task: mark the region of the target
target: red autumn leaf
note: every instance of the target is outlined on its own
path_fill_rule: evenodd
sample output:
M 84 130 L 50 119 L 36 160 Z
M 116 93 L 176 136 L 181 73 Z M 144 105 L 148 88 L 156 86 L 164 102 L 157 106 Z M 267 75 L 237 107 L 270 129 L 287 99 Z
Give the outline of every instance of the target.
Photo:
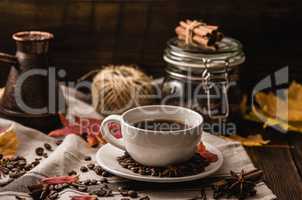
M 197 147 L 197 150 L 201 157 L 205 159 L 209 162 L 216 162 L 218 160 L 218 156 L 216 154 L 212 153 L 209 151 L 207 151 L 205 146 L 201 141 Z
M 69 122 L 67 118 L 62 114 L 60 112 L 59 117 L 61 122 L 64 127 L 68 127 L 69 126 Z
M 51 177 L 42 179 L 41 182 L 44 184 L 52 185 L 57 184 L 65 184 L 63 183 L 71 184 L 77 182 L 79 178 L 78 176 L 59 176 L 57 177 Z
M 98 198 L 95 196 L 86 195 L 82 195 L 80 196 L 71 196 L 71 200 L 95 200 Z
M 49 133 L 49 136 L 56 137 L 62 137 L 71 134 L 82 135 L 87 134 L 85 137 L 90 146 L 94 146 L 101 142 L 103 144 L 107 142 L 103 139 L 103 138 L 100 132 L 100 128 L 101 120 L 92 118 L 82 118 L 78 116 L 74 116 L 74 122 L 70 122 L 63 114 L 59 114 L 61 122 L 64 127 L 61 129 L 55 130 Z M 114 136 L 114 137 L 119 138 L 118 139 L 122 137 L 122 135 L 120 129 L 120 125 L 115 123 L 111 123 L 108 125 L 109 129 Z

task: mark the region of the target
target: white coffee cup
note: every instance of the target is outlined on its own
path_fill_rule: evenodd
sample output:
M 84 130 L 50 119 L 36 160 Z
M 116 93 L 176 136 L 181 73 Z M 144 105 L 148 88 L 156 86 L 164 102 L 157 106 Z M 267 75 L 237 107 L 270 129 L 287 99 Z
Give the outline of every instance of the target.
M 201 141 L 203 118 L 199 113 L 183 107 L 163 105 L 153 105 L 151 106 L 143 106 L 134 108 L 127 111 L 121 115 L 110 115 L 104 119 L 101 125 L 101 132 L 104 138 L 111 144 L 120 149 L 127 151 L 133 159 L 142 164 L 148 166 L 155 166 L 160 167 L 187 161 L 195 154 L 197 144 Z M 146 120 L 172 120 L 184 123 L 188 127 L 182 130 L 170 131 L 158 131 L 136 128 L 133 124 Z M 108 124 L 113 122 L 120 124 L 121 128 L 122 138 L 120 139 L 115 138 L 110 132 L 108 128 Z

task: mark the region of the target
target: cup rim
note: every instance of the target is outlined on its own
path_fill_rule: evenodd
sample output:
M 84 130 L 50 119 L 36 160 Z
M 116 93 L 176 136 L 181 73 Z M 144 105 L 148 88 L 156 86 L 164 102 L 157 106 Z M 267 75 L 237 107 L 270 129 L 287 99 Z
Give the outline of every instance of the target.
M 50 40 L 54 38 L 54 35 L 52 33 L 41 31 L 20 31 L 22 32 L 17 32 L 13 34 L 12 38 L 17 41 L 41 41 Z M 36 39 L 37 38 L 31 39 L 24 36 L 28 36 L 29 35 L 36 35 L 43 36 L 43 37 Z
M 156 134 L 165 133 L 171 133 L 175 134 L 176 133 L 180 133 L 186 131 L 190 131 L 198 127 L 203 124 L 204 120 L 203 116 L 199 113 L 191 109 L 179 106 L 167 105 L 149 105 L 145 106 L 139 106 L 128 110 L 121 115 L 122 123 L 130 128 L 150 133 L 158 133 Z M 167 107 L 177 109 L 182 109 L 195 114 L 196 115 L 200 117 L 200 123 L 196 125 L 189 128 L 173 131 L 161 131 L 149 130 L 135 127 L 129 123 L 124 119 L 125 115 L 132 111 L 143 108 L 149 108 L 151 107 Z

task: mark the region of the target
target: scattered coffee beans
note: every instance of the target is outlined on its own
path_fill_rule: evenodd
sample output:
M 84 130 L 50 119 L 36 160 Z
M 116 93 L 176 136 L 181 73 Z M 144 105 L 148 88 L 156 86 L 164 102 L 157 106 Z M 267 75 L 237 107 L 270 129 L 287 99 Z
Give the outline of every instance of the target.
M 128 153 L 125 153 L 124 155 L 118 158 L 118 161 L 121 166 L 134 172 L 135 173 L 146 176 L 170 177 L 178 177 L 195 175 L 200 173 L 204 171 L 206 167 L 210 164 L 207 160 L 203 159 L 197 152 L 193 157 L 193 158 L 185 163 L 179 164 L 173 166 L 163 167 L 150 167 L 144 166 L 138 163 L 134 160 L 132 159 Z

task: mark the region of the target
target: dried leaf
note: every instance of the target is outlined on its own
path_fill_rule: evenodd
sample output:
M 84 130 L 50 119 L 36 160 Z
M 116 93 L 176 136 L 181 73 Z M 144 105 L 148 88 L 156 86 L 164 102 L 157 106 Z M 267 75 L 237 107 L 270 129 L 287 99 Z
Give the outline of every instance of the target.
M 295 82 L 293 82 L 290 86 L 287 91 L 287 95 L 285 91 L 285 96 L 283 99 L 281 96 L 277 96 L 271 92 L 269 93 L 260 92 L 256 94 L 255 99 L 260 108 L 260 110 L 268 116 L 273 118 L 282 120 L 287 122 L 288 121 L 302 121 L 302 85 L 299 84 Z
M 100 144 L 105 144 L 106 142 L 103 138 L 100 132 L 100 128 L 101 120 L 92 118 L 82 118 L 78 116 L 74 116 L 74 121 L 72 122 L 67 119 L 64 115 L 60 114 L 60 118 L 61 122 L 64 127 L 61 129 L 55 130 L 49 133 L 49 136 L 56 137 L 62 137 L 70 134 L 74 134 L 84 136 L 90 146 L 97 146 L 97 144 L 102 143 Z
M 205 159 L 210 162 L 216 162 L 218 160 L 218 156 L 217 155 L 206 150 L 206 149 L 205 145 L 201 142 L 197 145 L 197 150 L 201 157 Z
M 86 195 L 81 195 L 79 196 L 71 196 L 71 200 L 97 200 L 97 197 L 96 196 Z
M 264 140 L 262 136 L 263 135 L 257 134 L 255 135 L 250 135 L 247 137 L 243 137 L 238 135 L 226 136 L 222 136 L 225 138 L 233 141 L 237 141 L 241 143 L 242 145 L 247 146 L 251 146 L 249 147 L 256 146 L 261 146 L 269 143 L 271 141 L 269 140 Z
M 80 179 L 79 178 L 78 176 L 60 176 L 56 177 L 51 177 L 42 179 L 41 182 L 44 184 L 52 185 L 57 184 L 65 184 L 63 183 L 71 184 L 76 182 Z
M 9 126 L 11 127 L 6 128 L 2 128 L 2 132 L 0 132 L 0 154 L 4 155 L 5 156 L 11 156 L 15 155 L 19 144 L 16 133 L 13 128 L 13 125 Z

